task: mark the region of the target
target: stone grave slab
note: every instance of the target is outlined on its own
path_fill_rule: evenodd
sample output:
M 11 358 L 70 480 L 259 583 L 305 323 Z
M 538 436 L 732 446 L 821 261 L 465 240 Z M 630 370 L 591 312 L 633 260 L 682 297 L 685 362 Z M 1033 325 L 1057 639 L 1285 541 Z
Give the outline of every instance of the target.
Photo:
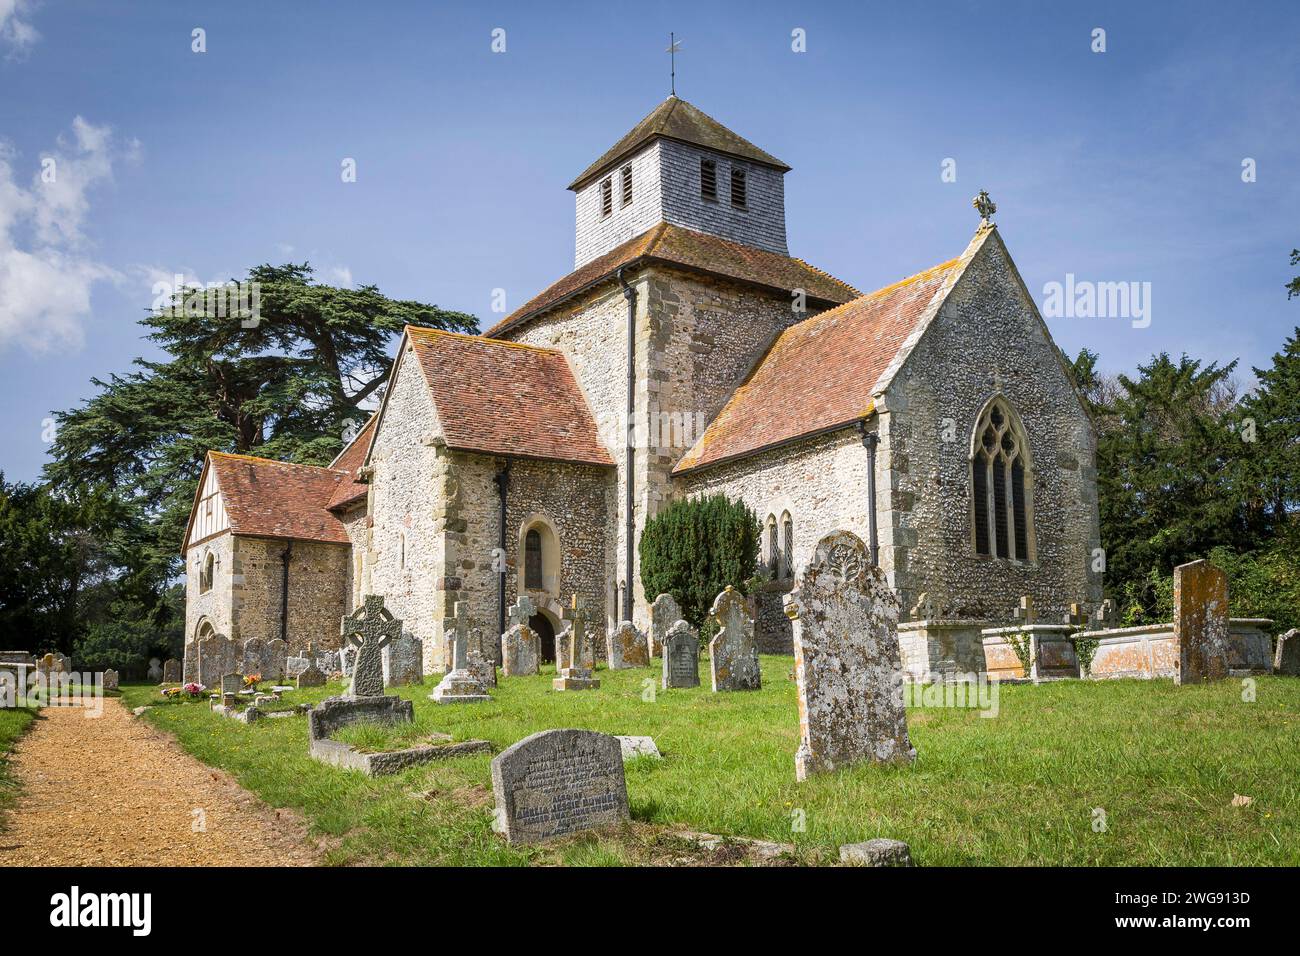
M 685 620 L 678 620 L 669 630 L 665 638 L 662 651 L 663 656 L 661 684 L 663 689 L 696 687 L 700 685 L 699 674 L 699 638 L 697 632 Z

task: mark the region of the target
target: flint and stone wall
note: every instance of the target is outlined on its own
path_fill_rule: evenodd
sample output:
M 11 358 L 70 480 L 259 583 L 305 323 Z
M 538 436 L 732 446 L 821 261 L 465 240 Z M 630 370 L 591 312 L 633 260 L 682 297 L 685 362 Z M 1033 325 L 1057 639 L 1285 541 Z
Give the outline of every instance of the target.
M 1051 339 L 1047 335 L 996 233 L 983 244 L 930 327 L 878 402 L 881 439 L 879 467 L 885 480 L 880 512 L 882 563 L 907 612 L 922 592 L 943 603 L 950 614 L 967 619 L 1008 622 L 1022 594 L 1032 596 L 1044 623 L 1059 623 L 1073 601 L 1095 608 L 1101 601 L 1101 575 L 1092 571 L 1093 549 L 1099 547 L 1094 431 Z M 972 536 L 970 459 L 973 430 L 988 401 L 1000 391 L 1026 430 L 1032 465 L 1032 521 L 1036 550 L 1028 563 L 976 556 Z
M 656 515 L 676 493 L 670 470 L 712 420 L 780 331 L 807 315 L 793 312 L 790 299 L 732 283 L 656 266 L 628 278 L 637 295 L 635 392 L 637 440 L 634 486 L 635 543 L 648 516 Z M 625 564 L 624 505 L 625 497 L 624 428 L 627 304 L 618 285 L 611 283 L 582 298 L 505 334 L 511 340 L 559 349 L 566 354 L 601 429 L 602 439 L 616 463 L 605 542 L 604 582 L 622 581 Z M 642 628 L 649 625 L 648 601 L 636 573 L 634 583 L 634 619 Z M 613 600 L 606 602 L 606 625 L 612 624 Z

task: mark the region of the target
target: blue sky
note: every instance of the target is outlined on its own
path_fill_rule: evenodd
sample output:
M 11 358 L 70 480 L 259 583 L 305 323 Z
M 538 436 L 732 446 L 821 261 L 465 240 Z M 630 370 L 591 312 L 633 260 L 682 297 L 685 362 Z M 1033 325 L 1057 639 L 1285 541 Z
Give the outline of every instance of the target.
M 981 187 L 993 194 L 1001 231 L 1033 295 L 1072 272 L 1078 280 L 1151 282 L 1151 325 L 1136 329 L 1128 319 L 1049 318 L 1055 339 L 1072 354 L 1085 345 L 1101 353 L 1103 368 L 1122 371 L 1160 350 L 1223 361 L 1263 365 L 1300 321 L 1300 302 L 1286 300 L 1289 250 L 1300 245 L 1300 70 L 1296 4 L 792 3 L 225 3 L 0 0 L 0 401 L 0 467 L 11 480 L 36 478 L 45 456 L 42 419 L 93 394 L 89 378 L 126 370 L 134 356 L 151 353 L 136 324 L 163 274 L 223 280 L 259 263 L 309 260 L 327 282 L 376 283 L 384 293 L 467 311 L 493 322 L 492 289 L 505 288 L 510 309 L 573 268 L 573 198 L 564 186 L 668 93 L 667 33 L 679 33 L 678 94 L 794 167 L 786 181 L 790 251 L 867 291 L 959 254 L 979 222 L 969 200 Z M 39 180 L 47 156 L 60 172 L 54 190 Z M 339 164 L 356 159 L 357 182 L 342 183 Z M 206 30 L 207 53 L 191 52 L 193 28 Z M 506 53 L 491 52 L 492 29 L 505 29 Z M 807 53 L 791 51 L 793 29 L 806 30 Z M 1095 27 L 1106 29 L 1106 53 L 1091 52 Z M 941 181 L 944 159 L 956 160 L 957 182 Z M 1244 158 L 1256 160 L 1257 181 L 1242 182 Z

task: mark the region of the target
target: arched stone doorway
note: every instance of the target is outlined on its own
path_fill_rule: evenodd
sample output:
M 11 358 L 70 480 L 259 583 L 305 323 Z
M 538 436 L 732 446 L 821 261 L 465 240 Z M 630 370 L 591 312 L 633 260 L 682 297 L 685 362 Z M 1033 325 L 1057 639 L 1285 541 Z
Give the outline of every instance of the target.
M 539 636 L 540 650 L 540 663 L 555 663 L 555 646 L 556 634 L 550 619 L 545 614 L 538 612 L 528 622 L 528 626 Z

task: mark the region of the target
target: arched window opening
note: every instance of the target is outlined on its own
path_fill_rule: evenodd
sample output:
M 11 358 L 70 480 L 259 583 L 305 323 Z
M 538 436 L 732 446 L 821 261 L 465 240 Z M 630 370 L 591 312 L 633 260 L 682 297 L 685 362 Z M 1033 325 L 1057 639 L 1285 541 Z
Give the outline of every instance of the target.
M 406 537 L 403 531 L 400 535 L 400 542 L 399 565 L 400 569 L 405 569 L 406 565 Z
M 543 570 L 542 541 L 540 532 L 535 528 L 528 531 L 525 538 L 525 589 L 538 590 L 543 589 Z
M 999 398 L 989 405 L 976 426 L 971 460 L 973 540 L 975 552 L 980 555 L 1020 561 L 1032 560 L 1031 510 L 1028 445 L 1022 430 L 1004 401 Z
M 794 575 L 793 546 L 793 525 L 791 516 L 787 511 L 782 518 L 782 536 L 783 540 L 782 559 L 782 579 L 792 579 Z
M 773 580 L 779 576 L 779 554 L 778 527 L 775 515 L 769 515 L 766 523 L 767 533 L 767 569 Z
M 213 584 L 215 564 L 215 555 L 209 552 L 205 557 L 200 574 L 200 578 L 199 585 L 201 594 L 211 590 Z

